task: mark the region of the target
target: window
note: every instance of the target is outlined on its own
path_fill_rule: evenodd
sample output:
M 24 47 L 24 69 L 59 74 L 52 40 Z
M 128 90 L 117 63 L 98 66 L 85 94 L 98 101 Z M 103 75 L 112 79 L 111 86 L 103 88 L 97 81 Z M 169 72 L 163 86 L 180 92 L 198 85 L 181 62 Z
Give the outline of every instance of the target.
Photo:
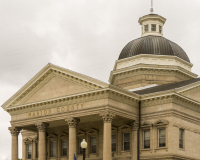
M 81 137 L 79 140 L 79 154 L 83 154 L 83 149 L 81 147 L 81 143 L 83 140 Z
M 159 25 L 159 32 L 162 33 L 162 26 Z
M 25 145 L 27 146 L 27 159 L 31 159 L 32 147 L 32 145 L 30 144 Z
M 166 131 L 165 129 L 158 129 L 159 135 L 159 147 L 165 147 L 166 145 L 165 139 Z
M 56 141 L 51 141 L 51 145 L 50 156 L 52 157 L 56 157 Z
M 38 158 L 38 143 L 36 143 L 36 158 Z
M 156 25 L 155 24 L 151 24 L 151 31 L 156 31 Z
M 150 148 L 150 130 L 146 130 L 145 132 L 144 130 L 144 149 Z
M 130 133 L 124 133 L 123 136 L 123 147 L 124 151 L 129 150 L 130 150 Z
M 183 134 L 184 130 L 183 129 L 179 129 L 179 148 L 182 148 L 183 150 Z
M 91 137 L 91 153 L 96 153 L 96 145 L 97 147 L 96 141 L 96 137 Z
M 62 146 L 61 153 L 62 151 L 61 155 L 63 156 L 67 156 L 67 140 L 62 140 L 61 142 L 62 144 Z
M 116 135 L 112 135 L 112 152 L 116 152 Z
M 148 25 L 145 25 L 144 28 L 145 28 L 145 32 L 148 32 L 149 28 L 148 30 Z

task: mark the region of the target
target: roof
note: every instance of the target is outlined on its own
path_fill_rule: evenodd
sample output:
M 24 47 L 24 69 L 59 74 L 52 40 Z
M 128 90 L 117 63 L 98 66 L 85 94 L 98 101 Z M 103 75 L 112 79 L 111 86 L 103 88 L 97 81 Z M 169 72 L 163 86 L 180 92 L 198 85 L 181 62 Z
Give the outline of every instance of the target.
M 145 89 L 137 91 L 134 91 L 132 92 L 140 95 L 149 94 L 157 92 L 165 91 L 178 88 L 189 85 L 190 84 L 200 81 L 200 78 L 196 78 L 192 79 L 179 82 L 172 83 L 166 84 L 161 85 Z
M 180 46 L 173 42 L 163 37 L 159 36 L 154 36 L 151 35 L 143 37 L 133 40 L 126 45 L 121 52 L 119 57 L 118 60 L 134 56 L 141 54 L 146 54 L 161 55 L 165 55 L 176 56 L 190 63 L 190 61 L 187 55 L 183 49 Z

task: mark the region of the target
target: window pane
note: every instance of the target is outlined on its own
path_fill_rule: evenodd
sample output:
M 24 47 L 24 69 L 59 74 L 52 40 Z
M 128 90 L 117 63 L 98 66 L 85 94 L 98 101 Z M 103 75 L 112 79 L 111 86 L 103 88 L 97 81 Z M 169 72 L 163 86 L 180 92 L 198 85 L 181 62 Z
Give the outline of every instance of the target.
M 112 135 L 112 152 L 115 152 L 116 150 L 116 135 Z
M 56 157 L 56 141 L 52 141 L 51 144 L 51 157 Z
M 124 150 L 130 150 L 130 133 L 124 133 Z
M 150 148 L 150 140 L 144 140 L 144 148 Z
M 164 129 L 159 129 L 159 147 L 165 147 L 165 138 L 166 130 Z
M 179 129 L 179 148 L 183 148 L 183 134 L 184 130 L 183 129 Z
M 67 142 L 68 141 L 64 140 L 62 142 L 62 156 L 67 156 Z
M 156 31 L 156 25 L 154 24 L 151 25 L 151 30 L 154 31 Z
M 162 33 L 162 26 L 159 26 L 159 32 Z
M 144 138 L 145 140 L 150 139 L 150 130 L 146 130 L 148 131 L 144 131 Z
M 38 143 L 36 143 L 36 158 L 38 158 Z
M 146 130 L 148 131 L 144 131 L 144 148 L 150 148 L 150 130 Z
M 32 146 L 31 144 L 27 144 L 27 159 L 31 159 Z
M 148 25 L 145 25 L 145 32 L 148 32 Z
M 130 139 L 130 133 L 124 133 L 124 141 L 127 142 L 128 141 L 129 143 Z
M 91 153 L 96 153 L 96 137 L 91 137 Z

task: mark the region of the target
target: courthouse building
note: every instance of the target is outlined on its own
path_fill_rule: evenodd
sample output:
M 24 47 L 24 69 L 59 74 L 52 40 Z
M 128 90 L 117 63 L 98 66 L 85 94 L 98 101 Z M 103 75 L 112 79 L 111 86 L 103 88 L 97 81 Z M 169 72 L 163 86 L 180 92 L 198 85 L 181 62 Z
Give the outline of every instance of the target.
M 177 44 L 163 37 L 163 26 L 166 20 L 164 17 L 156 14 L 150 14 L 139 18 L 139 22 L 142 30 L 141 37 L 130 42 L 123 48 L 110 74 L 109 83 L 105 83 L 96 79 L 87 76 L 52 64 L 48 64 L 7 101 L 2 105 L 3 109 L 11 115 L 11 127 L 9 127 L 12 138 L 12 160 L 18 160 L 18 136 L 21 131 L 23 140 L 22 145 L 22 160 L 73 160 L 75 154 L 78 160 L 83 160 L 83 151 L 80 146 L 80 142 L 85 138 L 88 145 L 86 151 L 86 160 L 173 160 L 200 160 L 200 80 L 195 73 L 191 73 L 192 64 L 184 50 Z

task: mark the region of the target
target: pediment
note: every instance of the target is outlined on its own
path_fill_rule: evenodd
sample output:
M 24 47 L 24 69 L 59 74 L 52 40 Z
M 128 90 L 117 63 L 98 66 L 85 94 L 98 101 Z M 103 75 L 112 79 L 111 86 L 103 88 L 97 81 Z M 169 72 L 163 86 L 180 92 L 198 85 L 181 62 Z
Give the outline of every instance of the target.
M 198 86 L 197 86 L 194 88 L 190 89 L 185 92 L 181 93 L 183 95 L 189 98 L 197 101 L 200 102 L 200 85 Z
M 104 88 L 109 86 L 109 84 L 103 82 L 92 78 L 73 71 L 53 65 L 54 64 L 49 64 L 46 66 L 28 82 L 15 94 L 1 106 L 4 108 L 4 109 L 22 105 L 23 104 L 27 104 L 36 102 L 43 101 L 50 99 L 66 96 L 80 93 L 99 89 Z

